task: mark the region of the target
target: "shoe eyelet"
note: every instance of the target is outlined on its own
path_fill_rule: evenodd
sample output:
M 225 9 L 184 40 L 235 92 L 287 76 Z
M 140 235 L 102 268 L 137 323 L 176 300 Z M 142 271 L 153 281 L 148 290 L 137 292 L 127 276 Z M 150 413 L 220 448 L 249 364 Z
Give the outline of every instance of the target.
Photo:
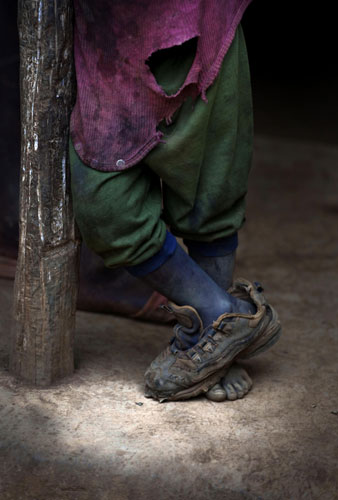
M 203 346 L 203 350 L 207 352 L 212 353 L 214 350 L 215 343 L 211 344 L 213 343 L 208 342 Z
M 196 351 L 191 357 L 192 360 L 194 361 L 201 362 L 201 360 L 200 356 Z
M 265 290 L 264 289 L 261 284 L 260 282 L 255 281 L 254 284 L 257 291 L 257 292 L 261 293 Z

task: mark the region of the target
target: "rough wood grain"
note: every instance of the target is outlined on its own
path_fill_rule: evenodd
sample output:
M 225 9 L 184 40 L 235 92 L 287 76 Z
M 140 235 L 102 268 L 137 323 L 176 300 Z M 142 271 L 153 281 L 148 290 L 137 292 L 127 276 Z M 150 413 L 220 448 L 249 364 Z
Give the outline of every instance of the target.
M 19 254 L 15 281 L 12 344 L 10 364 L 11 372 L 36 385 L 48 385 L 60 377 L 71 374 L 73 370 L 73 341 L 78 280 L 78 258 L 79 242 L 76 236 L 69 191 L 68 172 L 68 127 L 74 92 L 72 36 L 72 0 L 19 0 L 18 24 L 20 39 L 21 131 L 20 237 Z

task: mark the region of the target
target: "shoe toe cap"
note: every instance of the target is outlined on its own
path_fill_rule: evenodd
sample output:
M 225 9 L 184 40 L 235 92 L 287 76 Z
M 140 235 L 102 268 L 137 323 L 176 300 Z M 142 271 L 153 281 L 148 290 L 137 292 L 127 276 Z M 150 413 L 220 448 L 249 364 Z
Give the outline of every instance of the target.
M 153 391 L 160 394 L 173 394 L 182 388 L 178 382 L 172 379 L 174 378 L 168 374 L 167 377 L 163 372 L 148 370 L 145 375 L 145 381 L 147 386 Z

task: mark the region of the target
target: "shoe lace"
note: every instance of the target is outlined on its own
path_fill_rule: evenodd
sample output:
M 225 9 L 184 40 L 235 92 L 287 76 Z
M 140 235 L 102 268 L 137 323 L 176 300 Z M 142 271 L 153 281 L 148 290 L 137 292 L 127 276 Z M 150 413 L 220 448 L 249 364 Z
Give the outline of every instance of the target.
M 193 359 L 196 355 L 204 355 L 206 351 L 207 352 L 213 352 L 215 347 L 219 344 L 214 340 L 213 335 L 217 332 L 213 329 L 208 332 L 210 333 L 204 335 L 195 346 L 192 347 L 187 353 L 188 356 Z M 206 346 L 208 346 L 208 349 L 206 349 Z
M 190 349 L 187 353 L 189 357 L 193 359 L 197 355 L 203 354 L 206 352 L 213 352 L 218 343 L 214 338 L 215 334 L 219 332 L 219 333 L 223 334 L 228 334 L 232 332 L 232 328 L 230 324 L 225 323 L 221 325 L 221 324 L 217 326 L 213 325 L 208 327 L 203 333 L 202 331 L 201 337 L 198 343 Z M 208 349 L 204 348 L 208 345 Z

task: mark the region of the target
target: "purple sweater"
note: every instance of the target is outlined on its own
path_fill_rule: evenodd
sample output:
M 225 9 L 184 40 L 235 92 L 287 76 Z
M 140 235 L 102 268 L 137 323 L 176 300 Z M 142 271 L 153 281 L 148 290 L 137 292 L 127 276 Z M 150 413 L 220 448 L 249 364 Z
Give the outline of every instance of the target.
M 251 0 L 131 0 L 74 0 L 75 18 L 74 48 L 77 83 L 77 100 L 71 116 L 71 135 L 74 146 L 81 159 L 93 168 L 104 171 L 114 171 L 123 170 L 136 164 L 161 140 L 161 135 L 156 126 L 164 119 L 169 121 L 174 112 L 188 96 L 206 98 L 205 93 L 217 75 L 224 57 L 231 43 L 244 11 Z M 157 50 L 179 45 L 198 36 L 196 56 L 184 83 L 176 94 L 168 96 L 159 86 L 145 61 Z

